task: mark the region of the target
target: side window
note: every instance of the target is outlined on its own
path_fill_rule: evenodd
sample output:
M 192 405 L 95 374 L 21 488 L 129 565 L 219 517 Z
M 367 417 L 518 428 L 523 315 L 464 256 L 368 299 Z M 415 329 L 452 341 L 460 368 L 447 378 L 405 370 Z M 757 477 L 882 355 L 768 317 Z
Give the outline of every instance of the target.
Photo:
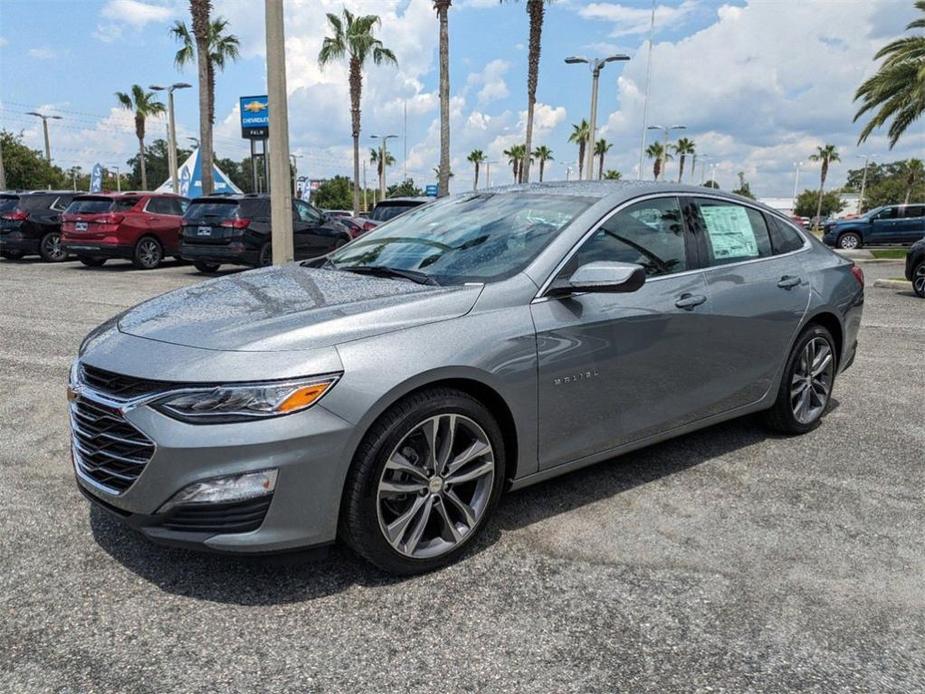
M 718 200 L 697 199 L 699 223 L 704 232 L 708 247 L 711 265 L 719 265 L 770 256 L 772 253 L 768 229 L 763 216 L 759 211 L 734 203 Z
M 321 218 L 311 206 L 301 201 L 295 200 L 293 203 L 297 218 L 301 221 L 313 224 L 321 224 Z
M 146 211 L 153 214 L 176 214 L 169 198 L 158 198 L 150 198 L 146 206 Z
M 909 205 L 904 208 L 904 212 L 903 217 L 907 219 L 922 218 L 925 214 L 925 206 L 917 205 Z
M 575 253 L 560 273 L 559 277 L 569 277 L 579 266 L 596 261 L 617 261 L 641 265 L 649 277 L 671 274 L 683 271 L 688 268 L 685 234 L 680 206 L 676 197 L 654 199 L 632 205 L 610 217 Z
M 70 199 L 64 196 L 55 199 L 51 205 L 51 209 L 58 211 L 64 211 L 69 203 Z
M 767 217 L 772 249 L 774 254 L 781 254 L 791 252 L 800 249 L 804 245 L 804 241 L 801 235 L 794 229 L 780 220 L 770 216 Z
M 898 215 L 898 208 L 894 207 L 887 207 L 877 214 L 874 219 L 881 221 L 890 220 L 896 218 Z
M 172 201 L 175 210 L 174 214 L 180 216 L 184 215 L 189 205 L 189 200 L 185 198 L 173 198 Z

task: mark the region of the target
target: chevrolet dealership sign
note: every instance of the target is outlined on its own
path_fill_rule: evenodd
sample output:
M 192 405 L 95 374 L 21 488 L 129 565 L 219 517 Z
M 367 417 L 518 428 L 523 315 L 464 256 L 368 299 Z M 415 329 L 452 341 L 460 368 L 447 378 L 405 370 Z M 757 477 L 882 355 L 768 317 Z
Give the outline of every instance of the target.
M 269 118 L 268 98 L 265 94 L 261 96 L 252 96 L 240 97 L 240 114 L 242 137 L 249 139 L 264 139 L 268 138 Z

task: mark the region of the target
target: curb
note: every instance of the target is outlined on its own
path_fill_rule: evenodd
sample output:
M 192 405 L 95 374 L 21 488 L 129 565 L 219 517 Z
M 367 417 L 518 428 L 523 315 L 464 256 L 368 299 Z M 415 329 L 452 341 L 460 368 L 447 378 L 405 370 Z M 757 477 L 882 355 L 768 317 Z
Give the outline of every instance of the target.
M 849 258 L 857 264 L 871 264 L 894 263 L 903 263 L 904 259 L 876 258 L 867 259 L 859 258 Z
M 878 279 L 874 281 L 873 286 L 877 288 L 895 289 L 912 291 L 912 283 L 904 280 Z

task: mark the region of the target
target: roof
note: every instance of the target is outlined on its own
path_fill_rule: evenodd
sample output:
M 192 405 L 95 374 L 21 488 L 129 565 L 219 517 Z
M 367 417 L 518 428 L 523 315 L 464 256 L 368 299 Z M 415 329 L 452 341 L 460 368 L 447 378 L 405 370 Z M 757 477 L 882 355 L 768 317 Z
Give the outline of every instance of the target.
M 424 203 L 432 201 L 435 198 L 424 196 L 405 196 L 401 197 L 397 197 L 387 198 L 378 202 L 376 205 L 388 203 L 401 203 L 405 202 Z

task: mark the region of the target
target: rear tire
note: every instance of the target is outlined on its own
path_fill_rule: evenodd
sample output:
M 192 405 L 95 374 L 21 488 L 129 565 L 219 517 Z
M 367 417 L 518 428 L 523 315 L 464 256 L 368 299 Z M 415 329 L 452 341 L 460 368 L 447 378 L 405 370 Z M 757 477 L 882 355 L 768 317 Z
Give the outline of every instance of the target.
M 265 242 L 260 248 L 258 256 L 258 263 L 257 267 L 267 267 L 272 265 L 272 249 L 269 242 Z
M 834 340 L 827 329 L 817 324 L 811 324 L 805 328 L 798 338 L 786 363 L 776 400 L 772 408 L 764 413 L 765 422 L 771 429 L 790 435 L 807 433 L 819 426 L 830 402 L 837 366 L 837 356 Z
M 837 245 L 840 249 L 847 250 L 854 250 L 862 248 L 863 242 L 859 234 L 852 232 L 846 232 L 838 237 Z
M 136 244 L 134 249 L 132 262 L 135 267 L 139 269 L 149 270 L 157 268 L 161 263 L 163 259 L 163 248 L 158 240 L 149 236 L 141 238 Z
M 393 406 L 369 429 L 356 453 L 345 484 L 340 517 L 340 535 L 350 547 L 366 559 L 392 574 L 409 575 L 430 571 L 455 561 L 482 531 L 500 497 L 505 478 L 505 453 L 502 433 L 494 417 L 483 404 L 462 391 L 445 388 L 435 388 L 411 395 Z
M 912 279 L 913 289 L 917 296 L 921 298 L 925 298 L 925 260 L 921 260 L 914 269 L 912 275 Z
M 59 232 L 49 232 L 42 237 L 39 247 L 39 253 L 43 261 L 51 263 L 64 262 L 67 258 L 67 252 L 61 245 L 61 236 Z
M 79 256 L 78 259 L 83 265 L 90 267 L 100 267 L 104 265 L 107 260 L 106 258 L 86 256 Z
M 213 263 L 201 261 L 194 261 L 194 267 L 200 272 L 210 274 L 217 272 L 220 266 L 218 263 Z

